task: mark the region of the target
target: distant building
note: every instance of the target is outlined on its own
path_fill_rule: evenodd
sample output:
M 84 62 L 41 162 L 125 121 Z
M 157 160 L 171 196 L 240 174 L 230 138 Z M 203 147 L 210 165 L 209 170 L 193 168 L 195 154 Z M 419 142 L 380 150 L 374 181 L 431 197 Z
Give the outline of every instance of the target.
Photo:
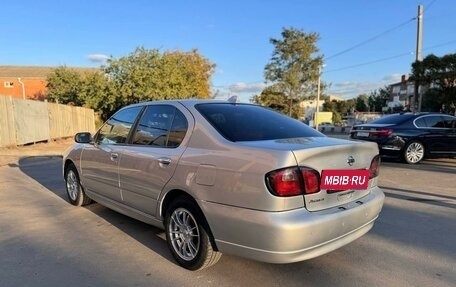
M 303 118 L 309 120 L 313 120 L 316 109 L 317 102 L 316 99 L 312 99 L 314 100 L 306 100 L 299 103 L 300 107 L 302 108 L 304 112 L 303 114 Z M 323 106 L 324 101 L 322 100 L 320 100 L 319 105 L 319 111 L 321 111 Z
M 345 99 L 337 96 L 331 95 L 327 97 L 329 98 L 328 99 L 330 102 L 335 101 L 339 102 L 341 101 L 345 101 Z
M 314 120 L 315 118 L 316 107 L 317 103 L 316 99 L 310 99 L 300 102 L 300 106 L 303 110 L 303 120 Z M 345 101 L 345 99 L 335 96 L 331 95 L 326 98 L 326 99 L 330 101 Z M 323 105 L 325 101 L 322 97 L 319 102 L 319 112 L 323 112 Z M 322 118 L 320 122 L 332 122 L 332 119 L 328 120 L 329 119 L 324 119 Z M 319 115 L 320 119 L 321 115 Z
M 406 109 L 411 109 L 410 104 L 413 99 L 415 86 L 414 82 L 409 80 L 406 75 L 402 75 L 400 82 L 389 85 L 391 90 L 390 100 L 387 104 L 388 108 L 393 108 L 402 106 Z
M 47 76 L 57 67 L 35 66 L 0 66 L 0 96 L 10 96 L 14 98 L 22 98 L 29 99 L 44 100 L 46 96 L 47 88 L 46 89 L 47 81 L 46 83 Z M 94 71 L 94 68 L 70 68 L 81 72 L 88 71 Z

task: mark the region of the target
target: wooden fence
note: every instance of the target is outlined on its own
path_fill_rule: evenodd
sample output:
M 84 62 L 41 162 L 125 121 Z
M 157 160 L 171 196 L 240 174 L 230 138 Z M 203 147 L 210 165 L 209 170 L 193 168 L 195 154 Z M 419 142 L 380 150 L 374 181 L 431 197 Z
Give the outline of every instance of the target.
M 20 145 L 72 136 L 78 132 L 84 131 L 95 132 L 95 118 L 94 111 L 91 109 L 30 100 L 14 99 L 9 96 L 0 96 L 0 146 Z

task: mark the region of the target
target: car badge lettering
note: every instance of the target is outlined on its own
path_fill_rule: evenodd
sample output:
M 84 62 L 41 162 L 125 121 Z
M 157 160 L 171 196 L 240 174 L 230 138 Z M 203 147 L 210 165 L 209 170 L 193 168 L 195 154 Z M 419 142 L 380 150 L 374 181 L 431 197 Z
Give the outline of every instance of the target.
M 349 156 L 347 159 L 347 162 L 349 166 L 352 166 L 355 162 L 355 160 L 353 156 Z

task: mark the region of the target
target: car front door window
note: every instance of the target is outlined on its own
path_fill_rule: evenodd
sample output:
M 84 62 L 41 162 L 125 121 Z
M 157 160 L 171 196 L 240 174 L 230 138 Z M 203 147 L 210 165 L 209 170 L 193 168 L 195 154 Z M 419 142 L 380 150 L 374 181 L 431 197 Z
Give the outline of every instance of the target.
M 125 109 L 118 112 L 109 119 L 100 129 L 96 137 L 96 144 L 122 144 L 126 143 L 130 130 L 134 123 L 142 108 L 143 107 L 134 107 Z

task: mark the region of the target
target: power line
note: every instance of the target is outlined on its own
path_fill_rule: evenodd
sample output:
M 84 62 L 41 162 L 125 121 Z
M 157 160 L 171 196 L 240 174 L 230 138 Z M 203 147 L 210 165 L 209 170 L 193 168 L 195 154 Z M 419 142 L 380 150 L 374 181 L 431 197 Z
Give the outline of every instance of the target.
M 406 52 L 408 53 L 403 53 L 396 55 L 379 59 L 366 62 L 335 69 L 334 69 L 326 71 L 324 72 L 327 73 L 345 70 L 376 63 L 390 60 L 414 54 L 414 52 Z M 427 50 L 444 46 L 451 44 L 456 43 L 456 40 L 452 40 L 444 43 L 424 48 L 423 50 Z
M 396 26 L 376 35 L 351 47 L 346 49 L 331 56 L 325 58 L 324 60 L 328 60 L 346 53 L 351 51 L 357 48 L 375 40 L 379 38 L 408 24 L 416 19 L 416 17 L 414 17 Z
M 454 43 L 456 43 L 456 40 L 452 40 L 452 41 L 447 42 L 440 44 L 439 44 L 425 48 L 422 50 L 427 50 L 440 47 L 448 45 Z
M 434 0 L 430 1 L 427 5 L 423 6 L 427 9 L 426 10 L 427 13 L 430 8 L 437 0 Z
M 370 38 L 355 45 L 330 56 L 325 58 L 324 60 L 328 60 L 346 53 L 351 51 L 357 48 L 373 41 L 383 36 L 400 28 L 404 26 L 417 19 L 418 18 L 414 17 L 396 26 L 376 35 Z M 428 4 L 424 6 L 426 8 L 427 12 L 437 0 L 431 0 Z
M 353 65 L 335 69 L 327 71 L 324 72 L 327 73 L 345 70 L 354 68 L 358 67 L 372 64 L 376 63 L 390 60 L 406 56 L 412 55 L 415 53 L 413 52 L 407 52 L 409 53 L 404 53 L 393 56 L 388 57 L 375 60 L 358 64 Z

